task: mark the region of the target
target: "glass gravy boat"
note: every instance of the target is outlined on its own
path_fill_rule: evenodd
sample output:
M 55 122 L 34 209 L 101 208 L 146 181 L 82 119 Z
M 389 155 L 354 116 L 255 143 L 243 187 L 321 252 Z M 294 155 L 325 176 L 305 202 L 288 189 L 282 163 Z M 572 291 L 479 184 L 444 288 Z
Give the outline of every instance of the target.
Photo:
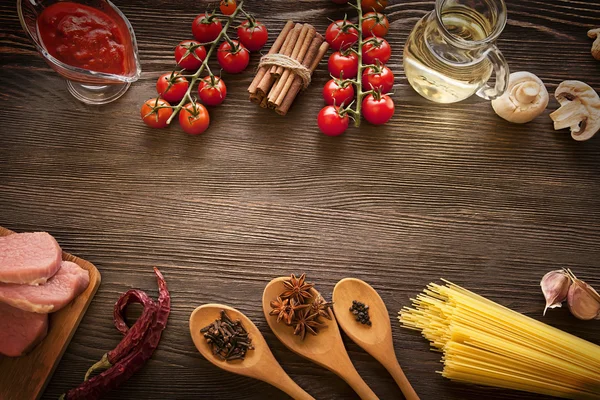
M 66 79 L 69 92 L 77 99 L 88 104 L 104 104 L 114 101 L 123 95 L 132 83 L 139 79 L 141 72 L 137 43 L 132 26 L 122 12 L 108 0 L 70 0 L 70 2 L 85 5 L 99 10 L 108 15 L 118 26 L 121 31 L 128 33 L 126 46 L 125 63 L 126 67 L 123 74 L 116 74 L 94 71 L 66 64 L 50 54 L 43 43 L 38 30 L 38 18 L 44 9 L 59 1 L 53 0 L 17 0 L 17 9 L 21 25 L 40 53 L 52 68 Z
M 451 103 L 461 101 L 475 94 L 487 100 L 491 100 L 502 95 L 506 89 L 509 76 L 509 68 L 502 54 L 495 45 L 495 41 L 506 25 L 506 7 L 503 0 L 436 0 L 435 9 L 417 23 L 410 34 L 404 47 L 403 62 L 405 73 L 410 84 L 417 92 L 427 99 L 441 103 Z M 495 71 L 495 86 L 491 87 L 486 83 Z

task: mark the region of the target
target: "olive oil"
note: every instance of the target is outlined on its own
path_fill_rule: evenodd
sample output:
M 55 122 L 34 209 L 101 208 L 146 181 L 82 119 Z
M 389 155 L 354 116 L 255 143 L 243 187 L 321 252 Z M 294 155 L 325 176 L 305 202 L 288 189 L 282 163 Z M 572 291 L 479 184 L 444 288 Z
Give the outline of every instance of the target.
M 411 32 L 404 49 L 403 62 L 406 76 L 413 88 L 424 97 L 430 100 L 441 103 L 451 103 L 463 100 L 471 96 L 489 80 L 493 70 L 493 65 L 487 57 L 487 52 L 478 49 L 477 42 L 483 41 L 491 35 L 493 28 L 491 22 L 471 8 L 465 7 L 452 7 L 442 11 L 441 20 L 445 29 L 439 26 L 439 22 L 435 13 L 420 20 Z M 458 41 L 465 46 L 455 46 L 452 41 Z

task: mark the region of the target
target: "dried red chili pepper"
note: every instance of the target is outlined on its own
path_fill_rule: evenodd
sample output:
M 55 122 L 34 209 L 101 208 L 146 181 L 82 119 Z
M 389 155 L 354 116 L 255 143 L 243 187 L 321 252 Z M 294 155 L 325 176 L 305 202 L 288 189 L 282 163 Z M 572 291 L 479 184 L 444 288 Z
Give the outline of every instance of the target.
M 114 309 L 114 323 L 116 328 L 125 335 L 116 348 L 106 353 L 102 356 L 101 360 L 94 364 L 86 373 L 84 380 L 88 380 L 92 373 L 109 368 L 132 351 L 143 339 L 147 332 L 149 327 L 152 322 L 156 312 L 157 306 L 155 302 L 143 291 L 135 289 L 131 289 L 122 295 L 115 304 Z M 130 329 L 125 322 L 123 314 L 128 305 L 133 303 L 140 303 L 143 307 L 143 312 Z
M 82 383 L 79 387 L 72 389 L 60 397 L 69 400 L 84 399 L 91 400 L 98 399 L 111 390 L 118 387 L 140 369 L 151 356 L 158 345 L 161 337 L 162 332 L 165 328 L 170 312 L 170 295 L 164 278 L 158 269 L 154 268 L 159 288 L 158 308 L 153 318 L 152 323 L 142 341 L 128 354 L 107 370 Z

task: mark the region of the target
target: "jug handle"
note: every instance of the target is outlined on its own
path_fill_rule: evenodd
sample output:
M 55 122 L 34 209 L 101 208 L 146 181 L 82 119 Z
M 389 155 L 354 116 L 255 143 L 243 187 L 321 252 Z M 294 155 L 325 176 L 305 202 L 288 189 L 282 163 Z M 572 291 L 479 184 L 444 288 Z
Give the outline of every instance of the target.
M 508 65 L 504 57 L 500 51 L 496 46 L 492 46 L 488 51 L 487 57 L 488 56 L 493 65 L 494 71 L 496 78 L 494 87 L 492 87 L 486 83 L 477 91 L 477 95 L 487 100 L 493 100 L 503 94 L 507 88 L 510 73 Z

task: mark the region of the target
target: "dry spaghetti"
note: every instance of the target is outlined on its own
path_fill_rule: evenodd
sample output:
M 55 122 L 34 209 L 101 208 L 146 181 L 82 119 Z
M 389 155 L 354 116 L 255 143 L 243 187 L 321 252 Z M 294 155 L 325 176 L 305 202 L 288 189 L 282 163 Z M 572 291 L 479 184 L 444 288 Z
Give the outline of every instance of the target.
M 424 337 L 429 340 L 434 349 L 443 352 L 442 361 L 444 367 L 441 373 L 444 377 L 458 381 L 513 389 L 574 399 L 600 399 L 600 347 L 584 340 L 509 309 L 452 283 L 445 281 L 446 285 L 431 284 L 413 300 L 413 307 L 404 307 L 399 313 L 399 319 L 404 327 L 421 331 Z

